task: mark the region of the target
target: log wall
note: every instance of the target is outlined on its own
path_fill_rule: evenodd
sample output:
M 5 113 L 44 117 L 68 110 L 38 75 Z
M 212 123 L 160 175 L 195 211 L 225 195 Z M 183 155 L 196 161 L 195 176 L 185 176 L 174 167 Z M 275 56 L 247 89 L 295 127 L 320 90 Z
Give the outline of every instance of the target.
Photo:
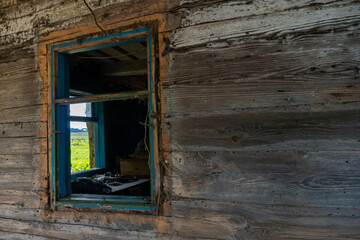
M 106 26 L 106 21 L 128 21 L 144 16 L 162 15 L 166 21 L 166 35 L 168 70 L 160 79 L 163 118 L 161 128 L 164 140 L 162 147 L 163 187 L 166 200 L 164 209 L 156 215 L 149 215 L 65 208 L 51 212 L 44 203 L 49 189 L 46 179 L 48 156 L 47 84 L 39 70 L 42 57 L 39 53 L 39 41 L 55 31 L 94 26 L 93 18 L 82 1 L 44 0 L 23 1 L 0 1 L 0 239 L 237 239 L 360 239 L 360 24 L 360 3 L 355 0 L 251 0 L 88 0 L 100 23 Z

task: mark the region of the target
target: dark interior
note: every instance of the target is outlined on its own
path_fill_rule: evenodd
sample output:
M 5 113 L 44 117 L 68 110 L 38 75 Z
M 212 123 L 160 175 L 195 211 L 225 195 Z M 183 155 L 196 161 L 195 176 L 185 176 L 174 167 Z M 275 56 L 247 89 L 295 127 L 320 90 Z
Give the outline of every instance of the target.
M 131 91 L 139 91 L 147 89 L 147 50 L 145 41 L 131 44 L 112 47 L 74 54 L 71 55 L 69 60 L 70 64 L 70 90 L 72 95 L 80 95 L 84 94 L 89 95 L 96 94 L 113 93 Z
M 109 194 L 139 196 L 150 196 L 150 184 L 149 155 L 148 148 L 149 144 L 146 123 L 148 111 L 148 99 L 132 99 L 128 100 L 107 101 L 103 103 L 104 133 L 98 141 L 104 141 L 105 148 L 106 168 L 103 173 L 95 176 L 90 176 L 86 178 L 82 177 L 72 181 L 72 193 L 97 194 Z M 148 86 L 147 67 L 147 51 L 146 42 L 132 43 L 134 44 L 123 45 L 74 54 L 70 55 L 69 61 L 70 67 L 70 95 L 77 97 L 113 93 L 147 90 Z M 138 180 L 139 184 L 117 191 L 110 191 L 106 185 L 112 184 L 116 186 L 124 185 L 131 183 L 137 183 Z
M 107 154 L 107 158 L 115 160 L 117 159 L 130 158 L 148 158 L 148 153 L 146 149 L 144 141 L 145 131 L 145 123 L 147 111 L 147 100 L 143 100 L 133 99 L 134 100 L 118 101 L 110 101 L 104 103 L 104 112 L 106 141 L 105 142 L 108 149 L 106 149 Z M 109 162 L 109 167 L 112 168 L 116 167 L 116 161 Z M 148 142 L 146 142 L 147 146 Z

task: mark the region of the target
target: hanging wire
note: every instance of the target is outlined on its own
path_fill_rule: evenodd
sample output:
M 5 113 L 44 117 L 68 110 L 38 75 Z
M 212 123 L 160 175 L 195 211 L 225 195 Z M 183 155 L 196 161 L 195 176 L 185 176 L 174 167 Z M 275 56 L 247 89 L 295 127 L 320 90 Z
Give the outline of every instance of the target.
M 87 0 L 83 0 L 83 1 L 93 16 L 95 23 L 100 30 L 104 33 L 105 37 L 107 37 L 107 34 L 103 28 L 98 24 L 96 17 L 93 11 L 86 1 Z
M 144 125 L 145 129 L 145 133 L 144 140 L 145 149 L 148 153 L 148 160 L 150 161 L 151 156 L 147 141 L 147 127 L 149 126 L 148 122 L 149 108 L 149 106 L 147 112 L 147 113 Z

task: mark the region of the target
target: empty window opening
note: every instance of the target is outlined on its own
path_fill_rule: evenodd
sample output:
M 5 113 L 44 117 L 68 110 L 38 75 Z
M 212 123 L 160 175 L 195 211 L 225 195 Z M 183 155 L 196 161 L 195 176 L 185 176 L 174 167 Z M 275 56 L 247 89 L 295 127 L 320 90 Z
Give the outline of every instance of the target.
M 150 149 L 151 137 L 149 133 L 149 101 L 148 52 L 146 40 L 131 43 L 69 54 L 65 55 L 68 70 L 64 86 L 58 87 L 64 89 L 61 97 L 70 101 L 60 104 L 65 108 L 58 113 L 58 122 L 62 122 L 65 129 L 69 129 L 59 140 L 60 146 L 64 143 L 62 150 L 69 153 L 64 155 L 65 163 L 70 170 L 65 181 L 66 189 L 61 195 L 72 200 L 79 198 L 84 198 L 87 194 L 134 196 L 150 197 L 151 193 L 150 184 L 151 180 L 150 167 Z
M 91 110 L 91 103 L 81 103 L 79 104 L 70 104 L 70 146 L 71 160 L 71 171 L 72 173 L 91 169 L 95 168 L 95 147 L 94 124 L 93 122 L 79 121 L 71 121 L 71 117 L 87 117 L 91 118 L 92 111 Z

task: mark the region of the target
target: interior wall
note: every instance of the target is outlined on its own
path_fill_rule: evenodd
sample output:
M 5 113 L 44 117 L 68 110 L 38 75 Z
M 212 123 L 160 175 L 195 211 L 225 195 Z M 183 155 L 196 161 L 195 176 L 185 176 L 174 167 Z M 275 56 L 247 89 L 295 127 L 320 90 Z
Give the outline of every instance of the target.
M 360 239 L 360 178 L 359 142 L 360 126 L 359 82 L 360 76 L 360 3 L 352 0 L 279 0 L 275 1 L 211 0 L 118 0 L 88 1 L 101 24 L 107 21 L 127 21 L 141 16 L 166 15 L 166 37 L 160 38 L 168 46 L 165 52 L 158 53 L 167 57 L 169 65 L 168 74 L 160 77 L 160 92 L 163 119 L 161 127 L 164 139 L 169 140 L 161 146 L 165 203 L 163 211 L 156 215 L 114 213 L 102 208 L 96 212 L 67 208 L 52 213 L 42 202 L 48 190 L 46 168 L 48 159 L 47 124 L 47 86 L 38 65 L 43 59 L 38 50 L 39 39 L 54 31 L 94 25 L 92 16 L 82 1 L 13 1 L 0 2 L 0 239 L 345 239 Z
M 145 149 L 144 139 L 145 133 L 145 129 L 143 125 L 145 123 L 147 112 L 147 100 L 141 100 L 143 101 L 137 99 L 133 100 L 104 102 L 104 114 L 105 132 L 105 145 L 108 149 L 107 150 L 108 167 L 111 169 L 115 168 L 117 159 L 130 159 L 129 155 L 135 155 L 146 156 L 148 155 Z

